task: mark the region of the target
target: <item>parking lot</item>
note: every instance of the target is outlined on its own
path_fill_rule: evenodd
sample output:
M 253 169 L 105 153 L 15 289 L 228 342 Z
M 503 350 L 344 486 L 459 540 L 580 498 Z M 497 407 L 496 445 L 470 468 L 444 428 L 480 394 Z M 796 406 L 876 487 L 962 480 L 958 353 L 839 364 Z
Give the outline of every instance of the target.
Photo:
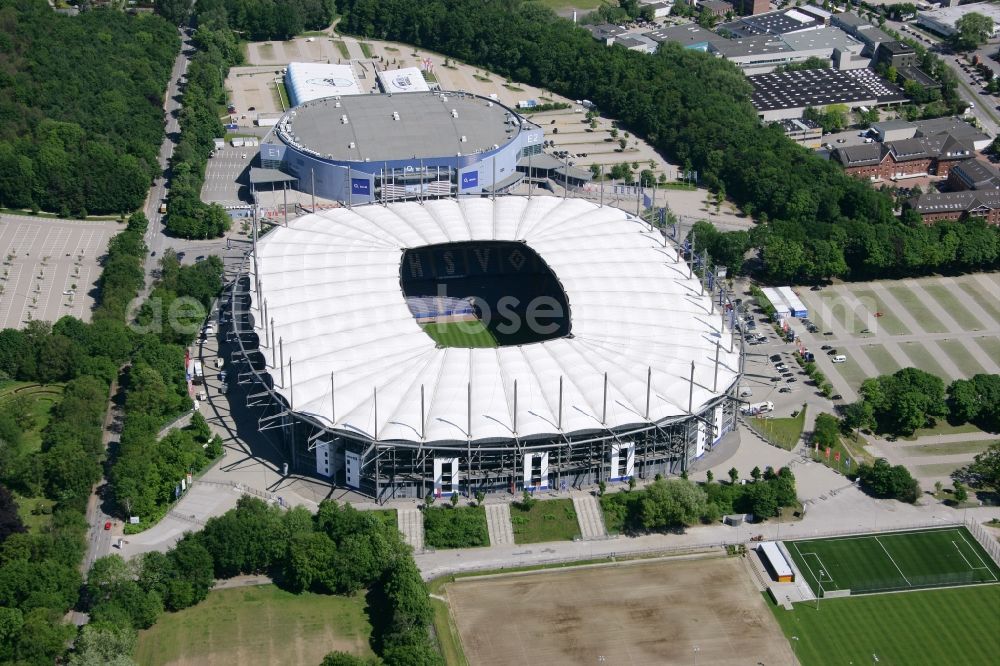
M 106 253 L 109 239 L 124 227 L 116 222 L 47 219 L 4 214 L 0 216 L 0 247 L 4 248 L 3 264 L 0 268 L 0 328 L 21 328 L 30 320 L 55 321 L 65 315 L 71 315 L 88 322 L 94 305 L 100 271 L 99 259 Z
M 249 204 L 249 169 L 252 161 L 257 157 L 258 147 L 234 147 L 227 143 L 226 147 L 209 159 L 207 163 L 205 179 L 201 194 L 202 200 L 209 203 L 218 203 L 224 206 L 236 206 Z

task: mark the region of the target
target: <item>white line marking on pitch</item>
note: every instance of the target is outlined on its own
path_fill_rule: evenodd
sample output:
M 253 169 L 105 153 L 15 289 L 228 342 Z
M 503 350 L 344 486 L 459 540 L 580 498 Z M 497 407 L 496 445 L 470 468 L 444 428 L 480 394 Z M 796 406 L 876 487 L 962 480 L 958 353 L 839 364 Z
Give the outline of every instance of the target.
M 874 538 L 889 558 L 890 560 L 897 569 L 904 580 L 908 585 L 913 586 L 908 579 L 907 579 L 898 565 L 881 542 L 877 536 Z
M 965 539 L 964 535 L 960 531 L 959 535 L 963 542 L 965 542 L 972 550 L 983 566 L 979 567 L 972 567 L 974 570 L 985 569 L 989 571 L 992 576 L 994 581 L 998 580 L 996 575 L 993 571 L 982 558 L 977 549 Z

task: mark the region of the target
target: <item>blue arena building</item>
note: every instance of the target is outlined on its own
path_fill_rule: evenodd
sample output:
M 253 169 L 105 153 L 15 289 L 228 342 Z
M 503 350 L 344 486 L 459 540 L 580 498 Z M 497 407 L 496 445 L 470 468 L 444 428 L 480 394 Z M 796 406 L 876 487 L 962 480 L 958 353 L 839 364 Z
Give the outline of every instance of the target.
M 461 92 L 414 92 L 410 93 L 341 95 L 306 101 L 286 112 L 260 145 L 261 167 L 279 170 L 298 179 L 298 190 L 324 198 L 354 204 L 430 196 L 449 196 L 506 191 L 520 183 L 525 174 L 518 171 L 518 161 L 543 151 L 543 130 L 494 99 Z

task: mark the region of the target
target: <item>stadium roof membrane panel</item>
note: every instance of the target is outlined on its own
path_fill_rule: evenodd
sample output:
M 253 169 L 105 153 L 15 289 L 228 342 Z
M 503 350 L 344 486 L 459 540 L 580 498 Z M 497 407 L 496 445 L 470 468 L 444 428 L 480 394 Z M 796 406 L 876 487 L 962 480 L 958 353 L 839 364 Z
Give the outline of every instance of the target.
M 729 352 L 730 332 L 722 330 L 722 314 L 712 307 L 673 246 L 664 247 L 661 234 L 620 210 L 577 199 L 502 197 L 495 200 L 475 198 L 341 208 L 305 215 L 271 231 L 258 242 L 260 288 L 287 364 L 294 364 L 294 387 L 282 384 L 266 343 L 261 348 L 277 390 L 298 413 L 308 414 L 328 427 L 379 440 L 454 441 L 527 438 L 637 426 L 687 415 L 692 361 L 695 371 L 692 407 L 695 412 L 728 389 L 737 375 L 739 349 Z M 494 240 L 523 241 L 539 253 L 561 282 L 572 309 L 573 335 L 537 343 L 497 348 L 440 348 L 425 334 L 409 309 L 400 284 L 401 260 L 406 249 L 457 241 Z M 563 380 L 562 428 L 559 423 L 559 379 Z M 647 369 L 652 371 L 647 421 Z M 421 385 L 425 396 L 424 420 L 421 425 Z

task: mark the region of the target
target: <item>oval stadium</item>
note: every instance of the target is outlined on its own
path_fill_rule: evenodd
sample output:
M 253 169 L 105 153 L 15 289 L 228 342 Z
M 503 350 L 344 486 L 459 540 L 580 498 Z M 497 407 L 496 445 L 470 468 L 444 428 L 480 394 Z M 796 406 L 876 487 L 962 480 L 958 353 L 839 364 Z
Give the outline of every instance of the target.
M 358 203 L 399 200 L 414 197 L 508 191 L 521 182 L 524 174 L 517 170 L 519 159 L 542 152 L 543 132 L 540 128 L 497 101 L 465 92 L 411 92 L 391 94 L 349 94 L 351 90 L 319 85 L 303 75 L 302 82 L 290 88 L 302 102 L 285 113 L 260 144 L 261 167 L 275 169 L 296 178 L 299 191 L 331 200 Z M 324 95 L 336 90 L 344 93 L 313 99 L 311 95 Z
M 259 428 L 279 431 L 295 472 L 314 475 L 378 499 L 486 491 L 559 488 L 681 472 L 733 427 L 741 356 L 728 307 L 706 290 L 675 247 L 645 222 L 618 209 L 578 199 L 506 196 L 493 198 L 474 197 L 337 208 L 303 216 L 271 229 L 259 239 L 230 295 L 241 382 L 249 384 L 248 404 L 263 408 Z

